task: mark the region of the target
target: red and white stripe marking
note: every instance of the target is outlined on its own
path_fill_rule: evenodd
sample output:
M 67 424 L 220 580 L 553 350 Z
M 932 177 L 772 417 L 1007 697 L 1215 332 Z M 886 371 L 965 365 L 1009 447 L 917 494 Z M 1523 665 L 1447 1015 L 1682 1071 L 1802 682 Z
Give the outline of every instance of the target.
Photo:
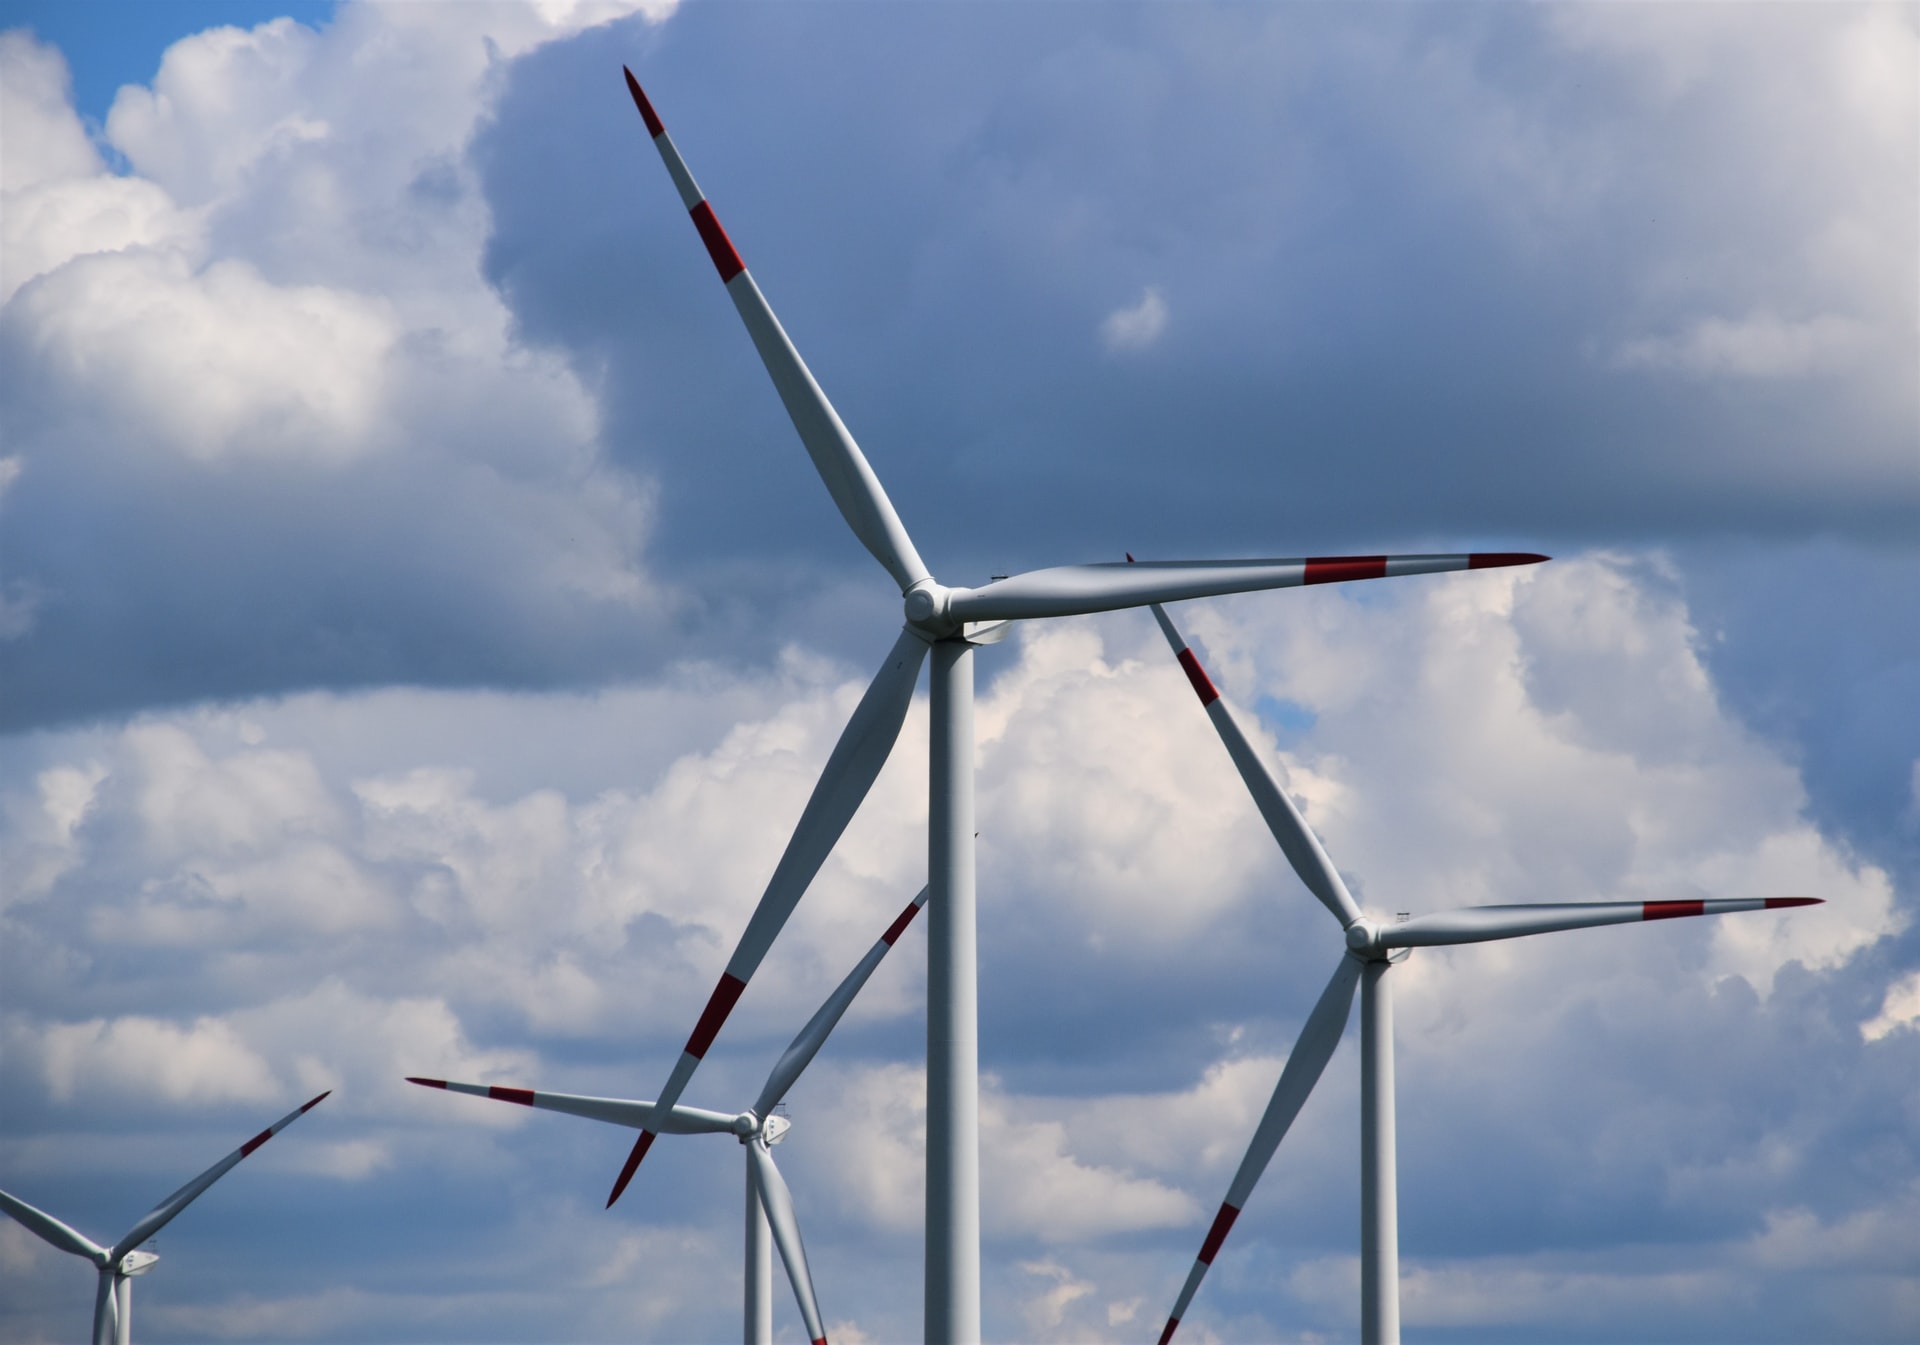
M 1151 604 L 1151 611 L 1173 649 L 1177 659 L 1204 707 L 1209 707 L 1219 699 L 1219 693 L 1199 661 L 1160 604 Z M 1132 562 L 1134 558 L 1128 553 L 1127 561 Z
M 1674 901 L 1654 901 L 1642 903 L 1642 919 L 1646 921 L 1747 911 L 1792 908 L 1823 904 L 1822 899 L 1803 897 L 1778 898 L 1678 900 Z
M 295 1111 L 244 1143 L 240 1148 L 239 1153 L 242 1158 L 250 1155 L 297 1118 L 313 1108 L 331 1094 L 329 1089 L 304 1104 Z
M 665 130 L 664 126 L 630 69 L 623 67 L 628 89 L 710 256 L 723 282 L 728 283 L 746 270 L 743 262 Z
M 1316 557 L 1305 558 L 1303 583 L 1307 585 L 1462 570 L 1474 570 L 1542 563 L 1549 557 L 1535 553 L 1498 552 L 1457 555 L 1436 555 Z
M 1159 1345 L 1168 1345 L 1204 1277 L 1234 1224 L 1241 1210 L 1229 1200 L 1223 1202 L 1207 1234 L 1199 1253 L 1159 1339 Z
M 663 1096 L 677 1100 L 685 1084 L 712 1044 L 746 987 L 745 979 L 726 972 L 721 977 L 687 1042 Z M 625 1161 L 607 1200 L 609 1208 L 618 1200 L 628 1186 L 655 1139 L 655 1131 L 642 1130 Z
M 406 1081 L 418 1085 L 474 1096 L 509 1102 L 528 1107 L 535 1106 L 536 1090 L 503 1086 L 470 1084 L 428 1078 L 408 1076 Z
M 882 936 L 881 943 L 890 949 L 908 927 L 927 900 L 928 891 L 924 888 L 921 893 L 906 907 Z

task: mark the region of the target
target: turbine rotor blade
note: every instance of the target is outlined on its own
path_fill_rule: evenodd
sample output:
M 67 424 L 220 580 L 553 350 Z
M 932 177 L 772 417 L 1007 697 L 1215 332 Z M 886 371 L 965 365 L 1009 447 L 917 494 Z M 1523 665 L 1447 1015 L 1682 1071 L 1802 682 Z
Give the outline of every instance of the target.
M 116 1345 L 117 1329 L 117 1308 L 116 1279 L 112 1267 L 108 1265 L 100 1268 L 97 1283 L 93 1330 L 93 1345 Z
M 875 473 L 781 326 L 704 197 L 632 72 L 623 68 L 629 92 L 808 453 L 834 501 L 855 535 L 895 579 L 902 593 L 931 577 Z
M 837 742 L 760 901 L 655 1105 L 673 1107 L 775 938 L 870 789 L 890 753 L 903 724 L 928 644 L 910 629 L 903 629 Z M 642 1130 L 607 1199 L 608 1208 L 619 1199 L 651 1145 L 654 1131 Z
M 815 1345 L 826 1345 L 826 1338 L 790 1193 L 765 1144 L 756 1137 L 746 1145 L 775 1243 L 789 1276 L 809 1339 Z
M 1531 553 L 1448 554 L 1205 561 L 1124 562 L 1066 566 L 1027 572 L 975 589 L 950 589 L 945 612 L 952 620 L 970 622 L 1077 615 L 1182 600 L 1296 586 L 1538 563 L 1548 557 Z
M 125 1253 L 137 1247 L 156 1233 L 230 1170 L 273 1137 L 330 1095 L 329 1089 L 278 1120 L 154 1207 L 118 1240 L 109 1253 L 116 1265 Z
M 558 1112 L 635 1129 L 678 1134 L 713 1133 L 734 1133 L 741 1119 L 736 1115 L 682 1106 L 669 1107 L 664 1113 L 652 1102 L 577 1095 L 409 1076 L 406 1081 L 421 1086 L 507 1102 L 535 1109 Z
M 131 1310 L 132 1280 L 127 1277 L 116 1277 L 114 1286 L 115 1312 L 114 1328 L 116 1345 L 131 1345 Z
M 924 887 L 795 1037 L 770 1074 L 752 1108 L 755 1115 L 765 1118 L 780 1101 L 812 1060 L 865 983 L 926 902 L 931 888 Z
M 1335 972 L 1304 1024 L 1246 1154 L 1212 1224 L 1160 1338 L 1161 1345 L 1170 1340 L 1214 1258 L 1281 1141 L 1330 1060 L 1343 1034 L 1362 968 L 1359 960 L 1344 953 Z
M 1267 824 L 1300 880 L 1346 928 L 1361 920 L 1361 912 L 1318 839 L 1259 753 L 1255 750 L 1191 649 L 1161 605 L 1152 603 L 1151 610 Z
M 1422 916 L 1379 929 L 1376 940 L 1378 946 L 1388 948 L 1436 946 L 1482 942 L 1542 933 L 1624 923 L 1824 904 L 1822 899 L 1799 897 L 1773 898 L 1704 899 L 1685 901 L 1626 901 L 1480 906 Z
M 37 1236 L 60 1250 L 88 1259 L 98 1266 L 110 1266 L 111 1258 L 108 1249 L 100 1246 L 61 1221 L 18 1198 L 0 1190 L 0 1209 Z

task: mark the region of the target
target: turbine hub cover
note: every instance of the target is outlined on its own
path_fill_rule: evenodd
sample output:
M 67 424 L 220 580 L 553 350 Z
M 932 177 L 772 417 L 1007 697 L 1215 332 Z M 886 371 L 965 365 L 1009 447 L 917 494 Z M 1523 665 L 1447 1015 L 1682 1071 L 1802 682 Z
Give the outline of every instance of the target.
M 947 624 L 950 590 L 929 578 L 914 586 L 905 596 L 904 603 L 906 621 L 917 627 L 941 627 Z

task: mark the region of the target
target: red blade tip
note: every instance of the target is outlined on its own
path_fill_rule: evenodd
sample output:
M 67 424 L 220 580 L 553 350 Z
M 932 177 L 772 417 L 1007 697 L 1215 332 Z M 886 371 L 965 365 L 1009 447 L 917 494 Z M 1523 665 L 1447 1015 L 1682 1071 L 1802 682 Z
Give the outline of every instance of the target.
M 407 1076 L 405 1081 L 416 1085 L 441 1089 L 447 1089 L 447 1081 L 443 1080 L 411 1076 Z
M 1537 553 L 1501 552 L 1497 553 L 1472 553 L 1469 558 L 1469 569 L 1497 568 L 1501 567 L 1542 563 L 1552 559 L 1548 556 Z
M 650 102 L 629 68 L 623 66 L 623 73 L 632 98 L 646 125 L 650 135 L 656 138 L 665 132 L 663 124 L 655 112 Z
M 330 1096 L 331 1090 L 327 1090 L 306 1103 L 300 1108 L 301 1114 L 307 1112 Z
M 652 1131 L 642 1131 L 625 1163 L 607 1200 L 606 1207 L 611 1208 L 627 1187 L 655 1137 Z
M 1821 904 L 1825 904 L 1824 899 L 1804 897 L 1765 898 L 1765 909 L 1774 909 L 1800 907 Z

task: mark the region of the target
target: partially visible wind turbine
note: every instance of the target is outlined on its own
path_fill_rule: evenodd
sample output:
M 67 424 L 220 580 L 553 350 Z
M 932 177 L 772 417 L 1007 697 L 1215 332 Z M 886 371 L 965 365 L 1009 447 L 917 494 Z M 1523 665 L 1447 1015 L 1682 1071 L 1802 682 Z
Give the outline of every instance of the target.
M 924 887 L 794 1038 L 772 1070 L 754 1103 L 745 1111 L 733 1114 L 654 1102 L 620 1100 L 412 1077 L 407 1082 L 575 1115 L 658 1134 L 728 1133 L 736 1136 L 746 1153 L 746 1252 L 744 1338 L 747 1345 L 766 1345 L 771 1341 L 770 1262 L 767 1247 L 769 1226 L 788 1274 L 811 1342 L 824 1345 L 826 1338 L 789 1190 L 772 1159 L 770 1148 L 788 1130 L 788 1121 L 773 1112 L 812 1060 L 869 977 L 926 902 L 930 891 Z
M 752 917 L 655 1105 L 670 1108 L 678 1099 L 770 946 L 873 783 L 900 732 L 922 664 L 931 648 L 930 725 L 928 1098 L 925 1339 L 938 1345 L 980 1340 L 980 1304 L 976 921 L 974 882 L 973 646 L 998 640 L 1011 620 L 1086 614 L 1183 599 L 1311 584 L 1533 563 L 1546 558 L 1529 552 L 1076 565 L 1039 570 L 996 580 L 979 589 L 944 586 L 928 570 L 869 463 L 782 328 L 630 70 L 624 72 L 630 95 L 818 473 L 852 532 L 889 574 L 903 596 L 905 625 L 839 740 Z M 608 1197 L 609 1207 L 625 1189 L 658 1132 L 644 1126 Z
M 130 1339 L 131 1278 L 149 1271 L 159 1259 L 157 1254 L 137 1249 L 243 1159 L 329 1095 L 330 1089 L 281 1118 L 150 1210 L 110 1248 L 101 1247 L 56 1218 L 0 1190 L 0 1208 L 52 1246 L 92 1261 L 99 1271 L 93 1326 L 93 1345 L 127 1345 Z
M 1248 740 L 1207 674 L 1161 606 L 1152 611 L 1270 829 L 1297 875 L 1343 926 L 1346 947 L 1328 984 L 1304 1024 L 1263 1116 L 1160 1336 L 1160 1345 L 1169 1343 L 1220 1247 L 1288 1129 L 1340 1043 L 1358 985 L 1361 999 L 1362 1285 L 1361 1337 L 1365 1345 L 1395 1345 L 1399 1340 L 1398 1252 L 1392 1010 L 1387 973 L 1415 947 L 1475 943 L 1593 926 L 1821 904 L 1815 897 L 1559 903 L 1471 907 L 1385 924 L 1364 917 L 1319 841 Z

